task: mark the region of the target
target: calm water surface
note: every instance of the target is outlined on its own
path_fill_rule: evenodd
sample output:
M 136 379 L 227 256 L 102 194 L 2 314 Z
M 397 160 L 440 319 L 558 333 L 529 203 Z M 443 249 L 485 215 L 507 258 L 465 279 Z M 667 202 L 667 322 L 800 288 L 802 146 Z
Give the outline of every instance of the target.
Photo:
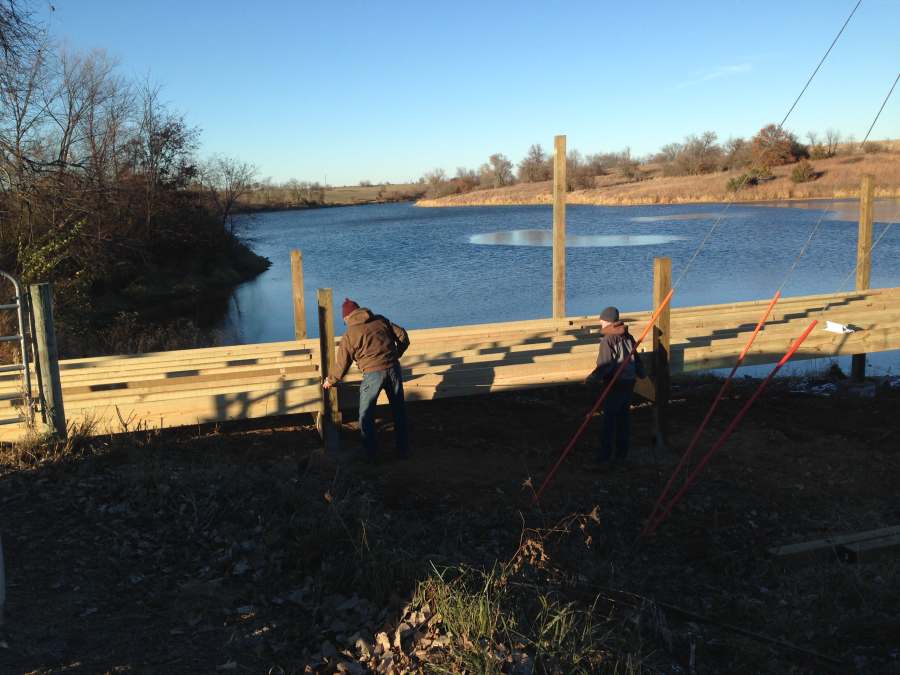
M 336 307 L 348 296 L 410 328 L 540 318 L 551 314 L 551 207 L 545 206 L 477 207 L 427 209 L 404 203 L 257 214 L 239 220 L 239 230 L 254 250 L 272 260 L 272 269 L 235 291 L 223 329 L 225 343 L 247 343 L 291 339 L 293 335 L 289 250 L 296 248 L 303 252 L 307 322 L 311 335 L 316 335 L 316 287 L 333 287 Z M 835 292 L 855 264 L 857 225 L 848 209 L 829 210 L 829 203 L 816 203 L 809 209 L 717 204 L 637 207 L 567 206 L 568 253 L 567 314 L 594 314 L 610 303 L 626 310 L 650 309 L 653 257 L 668 256 L 673 260 L 673 279 L 677 279 L 695 249 L 717 219 L 721 221 L 677 290 L 672 305 L 681 306 L 769 298 L 779 286 L 815 224 L 822 219 L 819 231 L 785 285 L 784 295 Z M 900 227 L 892 227 L 873 253 L 872 286 L 900 286 Z M 875 225 L 876 240 L 886 224 L 881 221 Z M 852 289 L 852 276 L 842 290 Z

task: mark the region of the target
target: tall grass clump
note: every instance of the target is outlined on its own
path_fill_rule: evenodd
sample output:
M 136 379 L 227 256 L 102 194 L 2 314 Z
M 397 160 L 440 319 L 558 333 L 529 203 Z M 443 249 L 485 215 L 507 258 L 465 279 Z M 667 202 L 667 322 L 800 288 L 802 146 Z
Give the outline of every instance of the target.
M 435 569 L 429 577 L 418 584 L 414 599 L 415 604 L 428 605 L 439 619 L 440 629 L 448 637 L 443 657 L 429 660 L 427 671 L 449 673 L 467 672 L 490 673 L 515 672 L 557 673 L 642 673 L 641 645 L 631 627 L 618 619 L 610 619 L 610 613 L 598 606 L 606 601 L 598 597 L 590 605 L 562 598 L 558 591 L 518 581 L 507 576 L 507 569 L 497 566 L 487 572 L 463 567 Z

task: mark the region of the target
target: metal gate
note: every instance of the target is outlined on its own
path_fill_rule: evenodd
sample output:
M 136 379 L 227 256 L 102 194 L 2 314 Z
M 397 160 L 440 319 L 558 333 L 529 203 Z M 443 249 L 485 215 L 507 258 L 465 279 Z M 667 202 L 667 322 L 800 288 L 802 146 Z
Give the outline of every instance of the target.
M 0 400 L 21 400 L 23 413 L 15 416 L 7 417 L 0 417 L 0 425 L 14 424 L 22 422 L 31 422 L 33 413 L 31 380 L 29 362 L 29 354 L 26 338 L 26 318 L 25 298 L 22 293 L 22 286 L 14 276 L 0 270 L 0 274 L 13 285 L 15 292 L 15 302 L 8 304 L 0 304 L 0 311 L 16 311 L 17 316 L 18 334 L 0 336 L 0 342 L 18 342 L 21 359 L 18 363 L 0 365 L 0 374 L 7 373 L 19 373 L 22 378 L 22 388 L 20 392 L 0 395 Z

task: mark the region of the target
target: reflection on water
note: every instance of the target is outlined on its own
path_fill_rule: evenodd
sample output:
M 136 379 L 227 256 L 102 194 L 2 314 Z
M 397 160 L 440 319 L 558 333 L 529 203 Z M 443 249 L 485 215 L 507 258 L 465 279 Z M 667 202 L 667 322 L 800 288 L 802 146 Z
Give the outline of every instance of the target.
M 683 240 L 687 237 L 672 235 L 635 235 L 627 234 L 605 235 L 574 235 L 568 234 L 566 238 L 566 247 L 617 247 L 658 245 Z M 478 234 L 469 236 L 469 243 L 480 245 L 541 246 L 552 246 L 552 231 L 540 229 L 522 229 Z
M 813 210 L 827 210 L 827 219 L 855 222 L 859 217 L 859 202 L 855 199 L 819 199 L 817 200 L 803 200 L 760 202 L 754 202 L 754 205 L 771 207 Z M 873 204 L 873 217 L 876 222 L 896 222 L 900 216 L 900 199 L 894 198 L 876 199 Z

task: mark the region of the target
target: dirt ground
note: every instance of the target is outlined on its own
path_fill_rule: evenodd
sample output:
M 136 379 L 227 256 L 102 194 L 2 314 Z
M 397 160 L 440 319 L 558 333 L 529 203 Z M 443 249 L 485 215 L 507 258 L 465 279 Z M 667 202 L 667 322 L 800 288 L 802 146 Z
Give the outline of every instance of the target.
M 353 647 L 395 630 L 424 580 L 445 567 L 488 570 L 521 557 L 527 533 L 541 533 L 543 546 L 515 582 L 598 612 L 599 593 L 612 616 L 618 605 L 631 607 L 602 639 L 608 663 L 630 663 L 621 669 L 586 661 L 585 671 L 695 673 L 746 672 L 797 673 L 900 672 L 900 552 L 857 565 L 828 561 L 787 568 L 767 551 L 775 546 L 900 524 L 900 392 L 884 388 L 873 399 L 793 393 L 788 380 L 775 383 L 654 537 L 637 541 L 642 524 L 679 456 L 672 450 L 652 450 L 652 408 L 641 405 L 632 411 L 633 447 L 628 465 L 601 474 L 589 470 L 598 419 L 564 465 L 536 509 L 530 498 L 591 404 L 591 392 L 575 387 L 409 404 L 413 458 L 402 462 L 390 448 L 391 423 L 382 421 L 384 453 L 375 465 L 360 460 L 350 448 L 326 457 L 306 417 L 289 424 L 142 433 L 77 443 L 63 452 L 5 450 L 0 468 L 0 524 L 7 579 L 5 622 L 0 629 L 0 672 L 278 673 L 461 669 L 443 647 L 434 658 L 399 654 L 396 667 L 362 657 Z M 718 380 L 676 381 L 673 388 L 671 448 L 683 449 L 718 389 Z M 746 379 L 722 403 L 701 451 L 721 432 L 758 383 Z M 565 667 L 511 665 L 501 659 L 489 672 L 568 672 Z M 356 445 L 355 423 L 342 430 L 345 449 Z M 654 607 L 654 626 L 639 618 Z

